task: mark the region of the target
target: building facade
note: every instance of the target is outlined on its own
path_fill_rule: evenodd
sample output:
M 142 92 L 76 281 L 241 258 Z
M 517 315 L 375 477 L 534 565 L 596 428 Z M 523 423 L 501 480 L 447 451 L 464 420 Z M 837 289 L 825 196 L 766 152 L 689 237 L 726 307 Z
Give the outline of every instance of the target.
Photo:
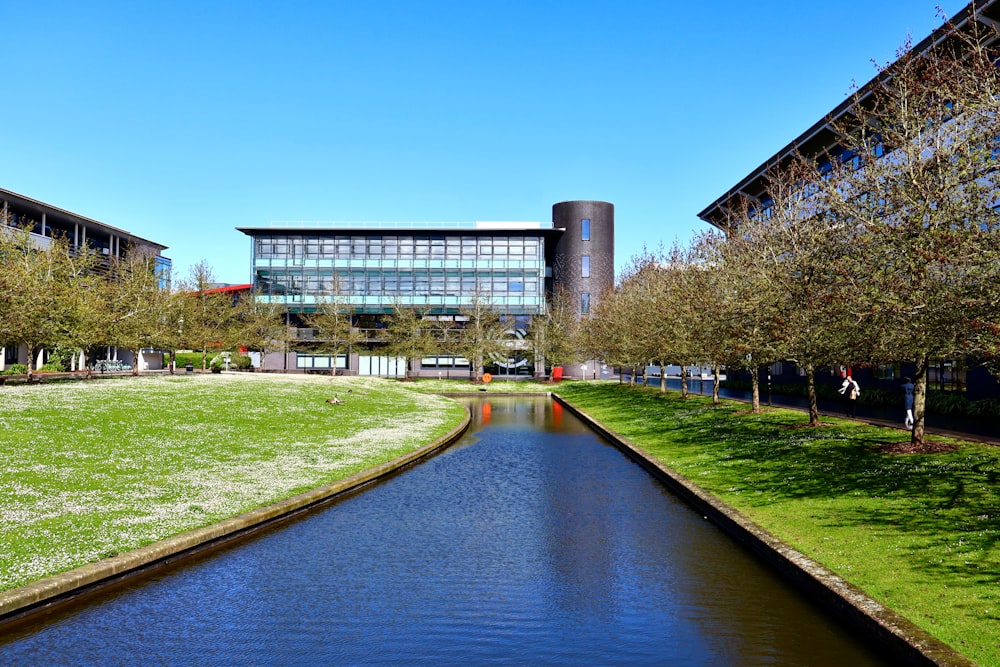
M 512 335 L 523 335 L 532 317 L 545 312 L 546 296 L 561 286 L 571 291 L 583 315 L 603 291 L 614 286 L 614 208 L 610 203 L 573 201 L 553 205 L 553 222 L 389 223 L 273 223 L 269 226 L 238 228 L 252 238 L 252 276 L 256 298 L 280 305 L 291 328 L 301 325 L 301 316 L 315 311 L 319 303 L 333 296 L 351 311 L 353 323 L 361 330 L 376 331 L 397 306 L 417 308 L 428 317 L 461 321 L 463 311 L 478 297 L 487 301 L 510 322 Z M 350 373 L 399 375 L 399 361 L 378 356 L 376 350 L 366 349 L 337 359 L 289 350 L 266 363 L 266 367 L 305 371 L 336 366 Z M 423 374 L 468 372 L 468 361 L 459 357 L 440 355 L 421 364 Z
M 28 228 L 33 242 L 43 249 L 55 238 L 67 239 L 72 251 L 88 248 L 109 262 L 113 259 L 122 258 L 133 252 L 139 252 L 153 256 L 158 274 L 165 287 L 169 285 L 171 266 L 171 260 L 161 254 L 166 246 L 92 219 L 4 189 L 0 189 L 0 225 L 19 228 Z M 147 354 L 145 359 L 132 359 L 132 353 L 111 348 L 101 357 L 121 362 L 125 365 L 139 364 L 142 370 L 157 368 L 157 364 L 162 364 L 162 354 Z M 27 348 L 23 345 L 0 341 L 0 371 L 12 364 L 26 363 Z

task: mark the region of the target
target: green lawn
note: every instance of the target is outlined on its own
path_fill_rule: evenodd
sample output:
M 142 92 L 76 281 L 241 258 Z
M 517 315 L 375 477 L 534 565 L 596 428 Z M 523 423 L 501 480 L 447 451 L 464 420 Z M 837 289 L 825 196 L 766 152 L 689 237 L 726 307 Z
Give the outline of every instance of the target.
M 425 392 L 478 391 L 483 387 L 462 381 L 414 381 L 312 376 L 180 375 L 0 388 L 0 591 L 235 515 L 364 470 L 434 440 L 462 421 L 463 407 Z M 804 413 L 777 409 L 751 416 L 743 403 L 725 402 L 720 408 L 698 395 L 681 401 L 677 394 L 610 383 L 495 382 L 485 388 L 492 393 L 557 391 L 589 414 L 777 535 L 981 664 L 1000 666 L 1000 448 L 964 443 L 954 452 L 920 455 L 892 455 L 882 448 L 909 439 L 906 432 L 832 419 L 823 428 L 803 428 Z M 345 402 L 336 406 L 325 402 L 336 395 Z
M 885 453 L 884 447 L 909 440 L 909 432 L 830 418 L 820 428 L 801 428 L 807 419 L 803 412 L 775 409 L 753 416 L 745 403 L 729 402 L 713 408 L 710 398 L 692 396 L 682 401 L 677 392 L 660 396 L 655 389 L 632 388 L 614 383 L 569 383 L 558 386 L 557 392 L 587 413 L 807 555 L 831 569 L 981 665 L 1000 665 L 1000 448 L 967 443 L 948 453 L 900 455 Z M 936 443 L 956 442 L 932 437 Z
M 461 423 L 465 408 L 444 398 L 413 391 L 403 383 L 376 379 L 236 374 L 181 375 L 0 387 L 0 591 L 263 506 L 364 470 L 433 441 Z M 342 404 L 326 403 L 336 395 Z

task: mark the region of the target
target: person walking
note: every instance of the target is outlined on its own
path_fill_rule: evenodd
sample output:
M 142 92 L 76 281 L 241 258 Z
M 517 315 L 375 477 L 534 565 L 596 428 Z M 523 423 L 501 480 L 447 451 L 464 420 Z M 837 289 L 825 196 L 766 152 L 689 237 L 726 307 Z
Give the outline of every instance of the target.
M 902 387 L 904 394 L 904 405 L 905 413 L 904 426 L 908 429 L 912 430 L 914 423 L 913 409 L 914 403 L 914 393 L 915 387 L 910 377 L 905 377 Z
M 838 391 L 844 396 L 844 401 L 845 413 L 848 418 L 854 418 L 856 401 L 860 393 L 860 386 L 849 373 L 845 378 L 841 387 Z

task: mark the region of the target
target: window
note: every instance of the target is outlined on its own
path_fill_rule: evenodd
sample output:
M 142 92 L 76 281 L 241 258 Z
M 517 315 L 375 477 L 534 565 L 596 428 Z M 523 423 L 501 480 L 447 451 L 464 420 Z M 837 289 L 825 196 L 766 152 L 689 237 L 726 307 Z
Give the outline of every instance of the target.
M 590 278 L 590 256 L 585 255 L 581 257 L 581 277 L 586 278 Z
M 590 294 L 585 292 L 581 294 L 581 315 L 588 315 L 590 310 Z
M 581 240 L 586 241 L 590 241 L 590 219 L 582 219 L 581 224 Z

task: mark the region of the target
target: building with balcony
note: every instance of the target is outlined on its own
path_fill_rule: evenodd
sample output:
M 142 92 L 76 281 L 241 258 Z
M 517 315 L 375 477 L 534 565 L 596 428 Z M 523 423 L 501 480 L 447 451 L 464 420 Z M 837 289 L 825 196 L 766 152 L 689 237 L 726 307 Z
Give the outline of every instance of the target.
M 317 304 L 333 295 L 351 311 L 352 321 L 359 329 L 375 331 L 384 326 L 384 318 L 398 306 L 420 309 L 424 316 L 460 322 L 464 311 L 478 295 L 509 320 L 513 336 L 523 335 L 533 317 L 545 311 L 547 295 L 562 286 L 572 294 L 580 315 L 586 315 L 603 292 L 614 286 L 614 206 L 608 202 L 570 201 L 553 205 L 552 222 L 388 223 L 273 223 L 269 226 L 238 228 L 252 238 L 252 276 L 257 298 L 279 304 L 292 328 L 301 326 L 301 315 L 316 311 Z M 400 375 L 399 361 L 379 357 L 375 348 L 336 358 L 290 350 L 266 362 L 267 367 L 306 371 L 336 367 L 355 374 Z M 469 373 L 469 361 L 457 356 L 441 355 L 422 361 L 420 372 L 431 375 Z
M 169 286 L 171 266 L 171 260 L 161 254 L 168 247 L 98 221 L 10 191 L 0 188 L 0 225 L 29 229 L 33 241 L 40 247 L 46 247 L 53 238 L 65 238 L 73 251 L 86 247 L 104 258 L 106 263 L 116 258 L 123 258 L 130 253 L 138 252 L 153 255 L 163 286 Z M 0 347 L 0 370 L 11 364 L 26 363 L 26 347 L 9 343 Z M 106 357 L 129 365 L 139 363 L 145 368 L 156 368 L 156 355 L 150 355 L 147 360 L 131 360 L 131 353 L 109 349 Z

